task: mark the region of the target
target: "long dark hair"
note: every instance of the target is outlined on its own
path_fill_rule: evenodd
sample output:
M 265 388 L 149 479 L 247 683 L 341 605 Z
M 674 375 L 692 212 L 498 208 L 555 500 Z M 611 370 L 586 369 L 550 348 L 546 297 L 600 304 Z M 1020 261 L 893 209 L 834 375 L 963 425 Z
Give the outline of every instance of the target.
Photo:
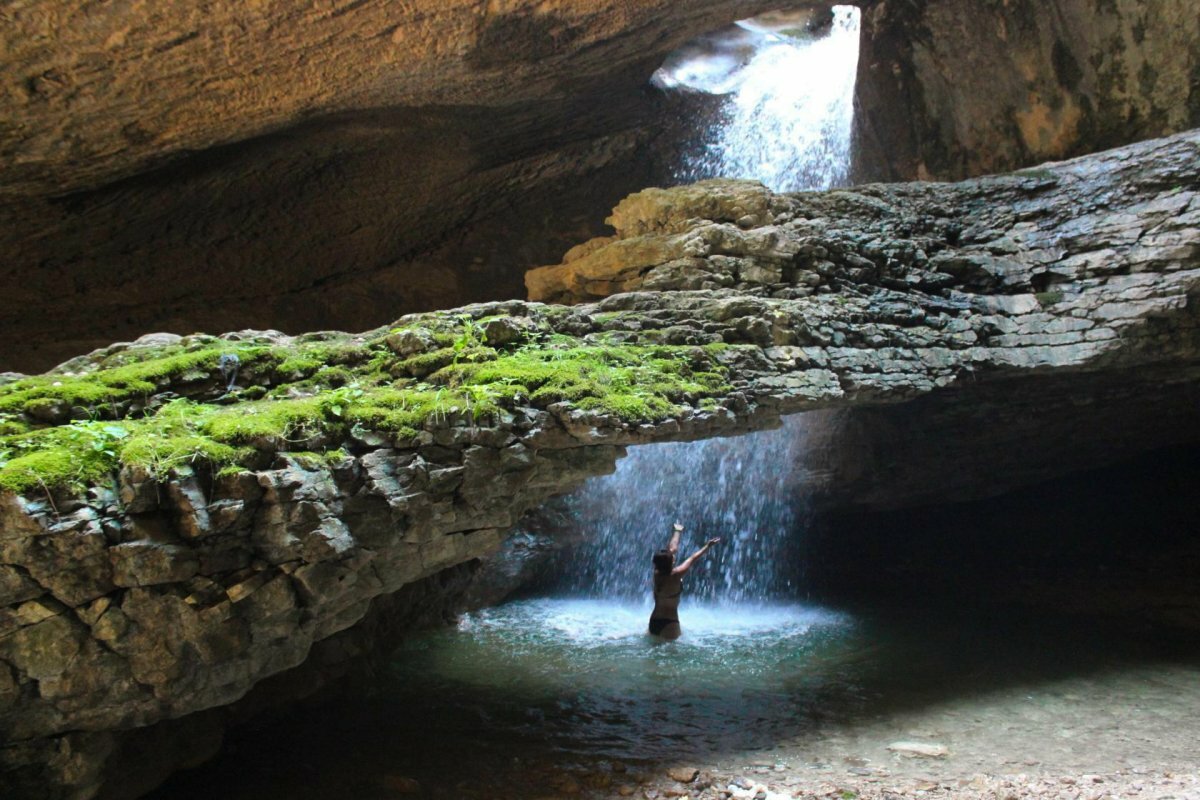
M 661 549 L 654 554 L 652 561 L 656 572 L 661 575 L 669 575 L 673 568 L 675 559 L 673 553 L 667 549 Z

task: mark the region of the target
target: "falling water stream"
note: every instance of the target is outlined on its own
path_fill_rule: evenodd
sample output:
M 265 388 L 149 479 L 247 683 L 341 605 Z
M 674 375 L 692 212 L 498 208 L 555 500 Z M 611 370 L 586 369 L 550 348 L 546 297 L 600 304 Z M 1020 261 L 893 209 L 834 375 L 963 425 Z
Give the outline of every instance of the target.
M 818 36 L 780 24 L 764 24 L 752 19 L 739 23 L 736 29 L 682 51 L 654 75 L 656 84 L 667 89 L 679 87 L 725 96 L 725 100 L 700 149 L 686 156 L 678 174 L 684 180 L 720 177 L 757 179 L 775 191 L 825 189 L 845 184 L 849 174 L 854 107 L 853 98 L 859 46 L 860 10 L 852 6 L 835 6 L 830 30 Z
M 407 792 L 407 778 L 419 779 L 423 796 L 453 798 L 610 797 L 640 771 L 687 759 L 735 768 L 808 770 L 821 775 L 849 769 L 925 773 L 885 749 L 896 738 L 936 739 L 953 749 L 953 770 L 1103 769 L 1111 765 L 1172 766 L 1192 764 L 1200 743 L 1193 721 L 1200 713 L 1197 653 L 1177 662 L 1135 642 L 1050 617 L 987 621 L 954 610 L 935 620 L 926 610 L 896 608 L 848 613 L 805 603 L 804 565 L 796 550 L 805 522 L 803 458 L 812 420 L 801 415 L 777 430 L 733 438 L 632 448 L 611 476 L 592 480 L 568 502 L 585 543 L 563 559 L 548 593 L 467 615 L 457 627 L 406 640 L 387 671 L 349 700 L 292 714 L 260 735 L 251 728 L 234 752 L 205 772 L 179 778 L 157 795 L 163 798 L 384 798 Z M 754 177 L 779 190 L 820 189 L 843 183 L 848 175 L 859 11 L 837 6 L 829 31 L 819 36 L 754 21 L 672 58 L 654 78 L 658 87 L 724 94 L 721 122 L 681 169 L 681 178 Z M 687 576 L 681 610 L 684 638 L 668 644 L 646 636 L 652 552 L 665 544 L 675 521 L 684 524 L 683 555 L 714 535 L 723 542 Z M 1153 732 L 1164 726 L 1186 732 L 1165 742 Z M 1114 702 L 1127 708 L 1115 735 Z
M 799 471 L 806 442 L 806 417 L 792 417 L 779 429 L 737 438 L 716 439 L 633 448 L 611 476 L 591 481 L 568 501 L 587 540 L 572 557 L 569 569 L 564 569 L 560 588 L 569 595 L 648 603 L 647 582 L 648 557 L 656 550 L 666 546 L 674 522 L 684 525 L 681 554 L 683 558 L 713 536 L 723 540 L 688 577 L 689 600 L 724 605 L 776 601 L 796 597 L 802 566 L 788 548 L 805 510 Z
M 629 631 L 640 631 L 652 603 L 648 587 L 650 554 L 667 544 L 673 522 L 685 528 L 680 557 L 685 557 L 712 536 L 722 541 L 687 578 L 684 628 L 686 638 L 723 637 L 724 647 L 739 648 L 746 637 L 763 636 L 750 621 L 767 616 L 787 630 L 811 628 L 813 610 L 797 602 L 802 593 L 803 565 L 795 550 L 802 529 L 805 491 L 799 477 L 810 421 L 797 416 L 777 430 L 732 438 L 634 448 L 611 476 L 592 481 L 568 501 L 587 540 L 563 567 L 556 590 L 565 612 L 584 630 L 590 609 L 593 629 L 607 629 L 614 618 L 623 619 Z M 724 106 L 704 149 L 687 156 L 680 176 L 699 178 L 720 176 L 759 179 L 775 190 L 821 189 L 841 182 L 848 175 L 860 9 L 850 6 L 837 6 L 827 31 L 812 35 L 787 14 L 751 19 L 680 50 L 652 78 L 663 90 L 685 89 L 725 95 Z M 536 613 L 552 616 L 553 601 L 545 601 Z

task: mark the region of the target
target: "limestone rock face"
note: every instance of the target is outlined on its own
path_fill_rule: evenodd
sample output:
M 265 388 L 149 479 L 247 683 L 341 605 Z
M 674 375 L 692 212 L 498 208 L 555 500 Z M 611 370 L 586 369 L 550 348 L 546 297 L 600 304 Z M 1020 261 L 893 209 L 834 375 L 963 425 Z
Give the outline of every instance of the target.
M 83 6 L 53 0 L 7 3 L 0 28 L 0 92 L 6 112 L 0 138 L 0 370 L 40 371 L 84 351 L 153 331 L 358 329 L 383 324 L 403 313 L 520 296 L 522 273 L 594 234 L 602 214 L 630 191 L 669 181 L 683 143 L 699 134 L 716 101 L 651 91 L 648 78 L 673 49 L 690 38 L 777 5 L 763 0 L 655 0 L 474 3 L 436 0 L 384 2 L 114 2 Z M 859 82 L 860 180 L 960 177 L 1074 155 L 1199 125 L 1196 85 L 1200 32 L 1189 0 L 970 4 L 933 1 L 867 4 Z
M 573 398 L 516 393 L 484 421 L 459 412 L 432 416 L 412 435 L 354 427 L 343 441 L 302 440 L 303 447 L 345 448 L 345 457 L 321 459 L 290 452 L 288 437 L 258 437 L 256 466 L 213 474 L 183 467 L 157 480 L 130 467 L 82 493 L 0 495 L 0 722 L 11 740 L 0 754 L 13 793 L 84 797 L 98 789 L 121 732 L 231 703 L 263 679 L 302 662 L 315 644 L 358 623 L 375 598 L 495 550 L 522 512 L 612 467 L 625 445 L 730 434 L 773 425 L 781 414 L 824 408 L 869 408 L 935 399 L 954 408 L 986 387 L 1018 387 L 1012 414 L 1053 432 L 1065 419 L 1121 421 L 1128 436 L 1103 438 L 1101 457 L 1114 458 L 1168 441 L 1200 441 L 1195 401 L 1200 378 L 1200 329 L 1194 300 L 1200 288 L 1200 133 L 1190 133 L 1021 173 L 953 184 L 878 185 L 818 194 L 772 195 L 753 183 L 717 183 L 636 195 L 616 209 L 617 235 L 576 251 L 571 262 L 531 275 L 531 285 L 556 300 L 603 299 L 571 308 L 513 301 L 403 318 L 395 331 L 376 331 L 388 352 L 416 352 L 429 343 L 400 329 L 434 330 L 442 317 L 510 349 L 527 330 L 604 346 L 690 345 L 724 370 L 719 395 L 695 400 L 683 389 L 665 417 L 635 420 Z M 457 357 L 447 349 L 416 357 L 422 380 Z M 158 387 L 169 396 L 214 381 L 201 372 Z M 271 333 L 256 339 L 286 346 L 289 337 Z M 105 353 L 68 365 L 81 371 Z M 1083 442 L 1077 459 L 1095 455 Z
M 622 291 L 732 288 L 764 299 L 816 299 L 852 285 L 939 298 L 988 317 L 996 329 L 975 340 L 1004 347 L 1097 343 L 1116 337 L 1092 332 L 1099 320 L 1118 320 L 1139 307 L 1127 305 L 1135 296 L 1148 300 L 1154 293 L 1138 287 L 1169 282 L 1185 295 L 1197 253 L 1195 199 L 1187 179 L 1151 177 L 1160 167 L 1175 175 L 1195 153 L 1197 134 L 1193 133 L 1007 175 L 953 184 L 868 185 L 830 192 L 774 195 L 756 182 L 711 181 L 671 190 L 649 189 L 623 200 L 609 220 L 618 235 L 583 244 L 567 254 L 564 263 L 531 271 L 526 280 L 532 299 L 560 302 L 592 301 Z M 906 318 L 898 307 L 895 322 L 921 324 L 922 316 Z
M 0 248 L 9 254 L 0 270 L 0 369 L 40 371 L 75 354 L 157 329 L 186 334 L 199 330 L 364 328 L 385 323 L 402 313 L 519 295 L 523 270 L 562 253 L 622 195 L 664 178 L 654 157 L 693 113 L 678 114 L 671 101 L 644 88 L 664 54 L 689 37 L 770 5 L 717 0 L 491 4 L 423 0 L 416 2 L 263 3 L 111 3 L 85 9 L 70 4 L 20 3 L 5 9 L 0 44 L 6 116 L 0 134 Z
M 648 47 L 668 48 L 693 34 L 767 7 L 770 3 L 721 0 L 598 2 L 575 0 L 548 5 L 530 0 L 493 4 L 454 0 L 418 0 L 401 4 L 383 2 L 247 3 L 222 0 L 199 7 L 188 2 L 126 2 L 86 8 L 67 3 L 17 2 L 5 10 L 3 95 L 7 122 L 0 131 L 0 154 L 7 166 L 0 181 L 0 195 L 61 194 L 110 182 L 164 162 L 176 155 L 261 136 L 319 115 L 389 107 L 514 105 L 561 91 L 564 72 L 578 83 L 599 70 L 618 70 L 621 63 L 643 58 Z
M 1045 160 L 1064 158 L 1200 126 L 1200 16 L 1191 0 L 1054 0 L 1050 2 L 960 3 L 953 0 L 924 0 L 912 3 L 877 2 L 864 9 L 857 110 L 865 161 L 858 169 L 870 179 L 949 179 L 1007 170 Z

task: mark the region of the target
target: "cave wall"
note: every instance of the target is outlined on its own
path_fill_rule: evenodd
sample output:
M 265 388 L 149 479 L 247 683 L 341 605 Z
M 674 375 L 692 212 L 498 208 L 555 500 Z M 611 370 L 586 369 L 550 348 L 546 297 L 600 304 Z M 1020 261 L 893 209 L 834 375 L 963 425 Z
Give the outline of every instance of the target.
M 528 0 L 486 3 L 326 2 L 303 7 L 282 3 L 56 5 L 21 1 L 6 8 L 0 91 L 7 109 L 0 131 L 0 285 L 0 370 L 38 371 L 96 346 L 158 330 L 369 328 L 407 312 L 520 295 L 523 270 L 553 261 L 574 242 L 599 234 L 605 214 L 619 198 L 644 186 L 669 182 L 672 158 L 712 107 L 712 99 L 663 95 L 645 84 L 666 53 L 696 34 L 784 3 L 711 0 L 536 4 Z M 865 4 L 859 99 L 859 178 L 960 177 L 1085 152 L 1198 124 L 1197 57 L 1200 28 L 1186 1 L 1009 3 L 968 8 L 943 0 Z
M 664 178 L 657 147 L 693 115 L 645 86 L 664 54 L 691 36 L 770 5 L 719 0 L 557 3 L 426 2 L 212 5 L 122 3 L 73 7 L 21 2 L 6 10 L 0 91 L 9 110 L 0 132 L 0 244 L 7 256 L 0 274 L 0 370 L 36 371 L 108 342 L 158 330 L 187 333 L 202 329 L 277 328 L 295 332 L 332 327 L 361 330 L 412 311 L 519 295 L 523 270 L 553 260 L 573 242 L 596 233 L 607 210 L 623 195 Z
M 958 386 L 953 393 L 936 392 L 903 404 L 823 412 L 805 456 L 805 488 L 822 511 L 872 513 L 924 505 L 976 501 L 1054 479 L 1075 471 L 1105 467 L 1139 452 L 1170 447 L 1182 442 L 1200 442 L 1200 387 L 1197 367 L 1146 368 L 1127 371 L 1118 382 L 1098 380 L 1096 375 L 1072 372 L 1017 382 L 996 381 Z M 1200 326 L 1189 322 L 1192 339 L 1200 345 Z
M 184 155 L 285 130 L 313 117 L 382 108 L 481 105 L 497 108 L 569 94 L 577 86 L 618 71 L 627 63 L 666 52 L 695 34 L 770 7 L 768 2 L 637 0 L 564 0 L 551 4 L 530 0 L 406 0 L 400 3 L 331 0 L 299 5 L 285 0 L 146 3 L 138 0 L 83 4 L 21 0 L 5 5 L 1 93 L 7 117 L 0 131 L 0 156 L 7 165 L 0 180 L 1 195 L 24 197 L 61 194 L 105 185 Z
M 0 267 L 0 281 L 8 288 L 0 302 L 0 369 L 40 370 L 107 343 L 161 330 L 184 334 L 200 330 L 252 328 L 300 332 L 335 328 L 359 330 L 385 323 L 403 313 L 523 294 L 522 274 L 529 266 L 554 260 L 576 241 L 599 233 L 605 214 L 622 195 L 662 178 L 648 156 L 673 126 L 652 124 L 673 105 L 637 88 L 614 96 L 593 91 L 546 103 L 499 110 L 478 107 L 380 110 L 313 121 L 290 131 L 223 148 L 105 188 L 0 208 L 0 247 L 9 256 Z
M 871 4 L 864 14 L 858 89 L 861 171 L 875 179 L 951 179 L 1003 171 L 1052 159 L 1061 159 L 1200 126 L 1200 18 L 1193 0 L 1005 0 L 1001 2 L 960 3 L 955 0 L 888 1 Z

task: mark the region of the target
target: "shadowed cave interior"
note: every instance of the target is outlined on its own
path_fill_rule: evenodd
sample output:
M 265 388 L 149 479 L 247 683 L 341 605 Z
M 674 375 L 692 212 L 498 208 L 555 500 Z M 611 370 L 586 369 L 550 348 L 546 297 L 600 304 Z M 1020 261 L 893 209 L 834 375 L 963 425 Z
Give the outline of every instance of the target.
M 13 111 L 0 130 L 0 249 L 0 502 L 0 721 L 0 789 L 16 798 L 583 798 L 1050 797 L 1067 786 L 1098 800 L 1146 783 L 1180 798 L 1200 789 L 1200 603 L 1194 486 L 1200 475 L 1200 254 L 1196 126 L 1200 125 L 1200 23 L 1186 0 L 1016 2 L 967 8 L 947 0 L 856 4 L 683 2 L 445 5 L 424 1 L 260 10 L 171 8 L 132 25 L 115 7 L 42 35 L 38 14 L 16 9 L 8 54 Z M 160 348 L 248 348 L 226 392 L 207 363 L 151 377 L 141 399 L 61 400 L 53 389 Z M 648 637 L 650 555 L 676 520 L 685 524 L 683 555 L 722 537 L 686 581 L 678 643 Z M 242 454 L 227 464 L 197 452 L 160 471 L 131 462 L 118 443 L 167 407 L 210 414 L 185 432 Z M 93 448 L 107 467 L 85 481 L 4 483 L 4 472 L 61 430 L 91 431 L 117 426 Z M 566 390 L 506 375 L 480 395 L 468 390 L 492 360 L 538 356 L 538 376 L 573 367 L 576 349 L 615 360 Z M 435 395 L 428 417 L 388 430 L 353 415 L 381 389 Z M 312 400 L 315 418 L 222 441 L 212 419 Z M 1053 218 L 1085 181 L 1100 181 L 1126 168 L 1075 221 Z M 758 180 L 776 195 L 722 182 L 656 195 L 637 191 L 723 178 Z M 273 351 L 336 342 L 310 366 Z M 223 74 L 222 64 L 246 67 L 258 84 Z M 643 393 L 638 368 L 665 369 Z M 244 331 L 215 341 L 174 335 Z

